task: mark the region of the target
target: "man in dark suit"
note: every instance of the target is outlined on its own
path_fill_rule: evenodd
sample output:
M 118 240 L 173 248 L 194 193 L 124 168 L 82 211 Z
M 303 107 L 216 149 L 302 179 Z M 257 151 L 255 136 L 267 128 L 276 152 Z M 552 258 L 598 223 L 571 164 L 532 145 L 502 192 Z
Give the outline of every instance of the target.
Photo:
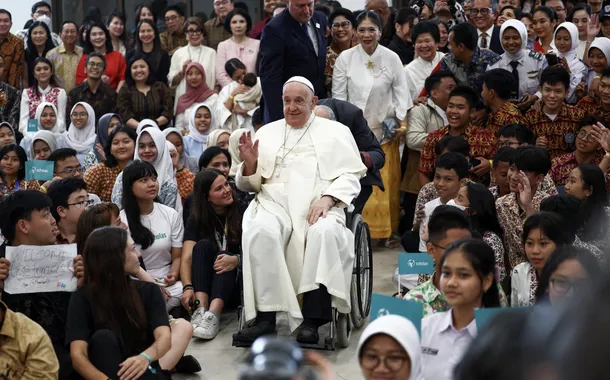
M 314 111 L 317 116 L 337 121 L 347 126 L 350 130 L 358 147 L 363 162 L 368 169 L 365 177 L 360 180 L 361 186 L 361 191 L 358 197 L 354 201 L 355 213 L 361 213 L 368 199 L 372 193 L 372 186 L 376 186 L 383 190 L 384 188 L 379 170 L 385 165 L 385 154 L 381 148 L 379 143 L 375 136 L 370 129 L 362 111 L 354 105 L 345 101 L 329 98 L 318 101 L 318 105 Z
M 324 75 L 327 46 L 325 36 L 327 21 L 324 15 L 319 12 L 313 12 L 314 0 L 288 0 L 286 9 L 279 15 L 271 19 L 264 29 L 261 39 L 259 51 L 260 56 L 259 72 L 263 92 L 265 111 L 263 116 L 266 124 L 283 118 L 282 89 L 284 83 L 293 76 L 302 76 L 311 81 L 315 89 L 315 95 L 319 98 L 326 98 L 327 94 L 324 86 Z
M 477 30 L 478 35 L 477 46 L 482 49 L 488 49 L 498 54 L 503 54 L 504 50 L 501 45 L 500 38 L 500 29 L 494 25 L 496 10 L 493 9 L 491 0 L 474 0 L 471 10 L 471 19 Z

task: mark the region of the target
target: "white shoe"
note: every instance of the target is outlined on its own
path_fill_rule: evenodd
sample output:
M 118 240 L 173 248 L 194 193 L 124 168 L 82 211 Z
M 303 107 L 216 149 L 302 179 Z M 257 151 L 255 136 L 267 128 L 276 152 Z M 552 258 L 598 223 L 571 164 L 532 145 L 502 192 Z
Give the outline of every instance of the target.
M 193 327 L 193 329 L 196 329 L 202 322 L 204 318 L 204 316 L 206 312 L 205 308 L 201 307 L 202 308 L 197 308 L 193 313 L 191 317 L 191 322 L 190 322 Z
M 193 335 L 198 338 L 203 339 L 210 340 L 215 338 L 219 331 L 219 320 L 212 312 L 206 311 L 202 321 L 199 326 L 195 328 Z

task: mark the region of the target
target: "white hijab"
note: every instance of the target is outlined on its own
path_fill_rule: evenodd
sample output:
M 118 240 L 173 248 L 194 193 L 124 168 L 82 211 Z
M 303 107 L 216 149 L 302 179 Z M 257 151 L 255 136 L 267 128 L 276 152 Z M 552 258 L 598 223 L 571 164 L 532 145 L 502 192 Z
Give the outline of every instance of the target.
M 152 127 L 160 130 L 160 129 L 157 123 L 154 121 L 150 119 L 143 119 L 138 125 L 137 130 L 136 128 L 136 133 L 139 135 L 144 128 L 147 127 Z
M 239 141 L 241 136 L 249 130 L 241 128 L 242 129 L 238 129 L 231 133 L 229 141 L 229 151 L 231 158 L 232 163 L 231 165 L 230 176 L 236 176 L 237 172 L 237 168 L 242 161 L 240 156 L 239 147 Z
M 573 23 L 569 22 L 562 23 L 556 28 L 552 44 L 552 47 L 559 57 L 565 57 L 568 63 L 569 63 L 575 59 L 577 59 L 577 51 L 579 43 L 579 34 L 578 29 Z M 563 53 L 558 50 L 555 43 L 557 32 L 562 28 L 566 29 L 570 35 L 572 44 L 570 50 L 567 52 Z
M 75 104 L 70 113 L 71 115 L 79 104 L 84 107 L 88 114 L 88 119 L 87 123 L 83 128 L 79 129 L 72 124 L 71 122 L 69 130 L 65 138 L 65 144 L 70 148 L 74 149 L 80 154 L 86 154 L 92 151 L 96 140 L 95 123 L 95 113 L 92 107 L 87 102 L 79 102 Z
M 57 149 L 57 142 L 55 136 L 53 132 L 46 130 L 40 130 L 34 134 L 32 139 L 32 143 L 30 147 L 31 159 L 34 160 L 35 154 L 34 150 L 34 146 L 36 141 L 41 140 L 45 142 L 49 146 L 51 153 Z
M 502 37 L 507 28 L 514 28 L 518 32 L 521 37 L 522 42 L 520 50 L 517 53 L 513 54 L 508 53 L 504 47 L 503 48 L 505 51 L 504 55 L 512 61 L 521 59 L 525 54 L 525 50 L 527 46 L 528 41 L 527 36 L 527 29 L 523 22 L 514 19 L 510 19 L 505 21 L 502 25 L 500 29 L 500 41 L 502 41 Z
M 218 139 L 221 135 L 225 133 L 230 135 L 231 133 L 230 131 L 223 129 L 217 129 L 213 131 L 208 135 L 207 147 L 216 146 L 217 144 Z
M 214 116 L 212 111 L 213 107 L 207 104 L 201 103 L 194 107 L 191 116 L 189 120 L 189 133 L 188 135 L 196 141 L 205 145 L 206 146 L 211 146 L 208 141 L 210 133 L 214 131 L 215 127 L 213 118 Z M 195 119 L 197 111 L 204 106 L 209 111 L 212 118 L 209 129 L 206 132 L 202 133 L 197 130 L 196 125 Z
M 598 49 L 603 53 L 607 60 L 607 64 L 606 68 L 610 67 L 610 38 L 604 37 L 598 37 L 594 39 L 589 48 L 589 50 L 592 48 L 596 48 Z M 588 50 L 586 54 L 588 55 Z
M 365 344 L 372 336 L 380 334 L 388 335 L 397 341 L 407 353 L 410 359 L 411 367 L 411 372 L 407 380 L 416 380 L 421 378 L 421 368 L 420 355 L 421 351 L 419 334 L 412 322 L 404 317 L 397 315 L 386 315 L 376 319 L 367 326 L 361 335 L 356 352 L 359 359 Z
M 151 137 L 157 149 L 157 158 L 151 163 L 155 168 L 157 172 L 157 179 L 160 187 L 167 181 L 174 180 L 174 175 L 173 166 L 169 151 L 168 141 L 166 141 L 165 136 L 160 129 L 152 128 L 147 128 L 138 135 L 136 142 L 136 147 L 134 157 L 134 159 L 142 160 L 139 155 L 139 150 L 138 148 L 140 139 L 143 134 L 149 134 Z
M 60 133 L 62 128 L 60 128 L 59 121 L 58 112 L 56 107 L 54 104 L 47 102 L 43 102 L 38 105 L 35 114 L 35 118 L 38 122 L 38 131 L 49 131 L 55 133 Z M 42 126 L 41 117 L 42 113 L 46 107 L 51 107 L 55 113 L 56 117 L 56 121 L 54 126 L 49 130 L 43 128 Z M 26 132 L 26 136 L 32 136 L 37 132 Z

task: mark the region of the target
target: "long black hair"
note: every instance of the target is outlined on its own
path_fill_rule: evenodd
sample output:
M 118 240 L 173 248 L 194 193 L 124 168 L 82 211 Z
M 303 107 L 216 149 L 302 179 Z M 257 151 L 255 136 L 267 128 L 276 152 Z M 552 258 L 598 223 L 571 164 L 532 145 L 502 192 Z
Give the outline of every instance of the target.
M 49 81 L 49 85 L 53 87 L 58 87 L 58 85 L 55 78 L 54 71 L 54 67 L 51 61 L 42 55 L 41 57 L 36 58 L 34 62 L 34 66 L 31 68 L 32 72 L 33 73 L 34 73 L 36 65 L 40 63 L 44 63 L 50 67 L 51 75 Z M 34 75 L 33 77 L 33 81 L 31 85 L 30 85 L 37 93 L 39 92 L 38 87 L 38 81 Z
M 20 162 L 20 167 L 17 174 L 17 180 L 25 180 L 25 167 L 27 159 L 27 156 L 25 151 L 22 147 L 18 145 L 13 143 L 5 146 L 0 150 L 0 160 L 7 154 L 14 151 L 17 155 Z
M 230 167 L 232 163 L 231 157 L 229 151 L 218 146 L 210 146 L 202 153 L 198 161 L 198 166 L 200 170 L 205 169 L 214 158 L 220 154 L 224 154 L 227 158 Z
M 492 284 L 482 296 L 482 307 L 488 308 L 495 307 L 500 307 L 500 300 L 498 288 L 495 276 L 495 255 L 493 250 L 490 246 L 480 239 L 470 238 L 465 239 L 461 239 L 449 245 L 446 249 L 440 264 L 441 269 L 448 256 L 456 252 L 461 252 L 465 258 L 469 261 L 480 280 L 482 286 L 485 277 L 491 276 L 492 280 Z
M 139 37 L 139 33 L 140 29 L 144 24 L 148 24 L 153 30 L 155 35 L 153 42 L 153 49 L 148 55 L 148 61 L 150 68 L 151 72 L 157 72 L 159 68 L 162 59 L 162 55 L 164 52 L 161 46 L 160 36 L 159 31 L 155 23 L 148 19 L 142 19 L 138 24 L 135 31 L 135 41 L 134 48 L 135 52 L 144 53 L 143 49 L 142 42 Z
M 607 230 L 610 221 L 606 212 L 606 208 L 610 206 L 604 174 L 598 165 L 586 164 L 578 166 L 581 176 L 581 180 L 583 184 L 583 188 L 591 191 L 591 195 L 586 198 L 582 203 L 581 211 L 584 223 L 581 234 L 584 241 L 588 241 L 606 238 Z
M 118 166 L 118 162 L 116 158 L 111 154 L 112 142 L 116 135 L 121 132 L 127 134 L 134 142 L 134 148 L 137 139 L 137 135 L 134 129 L 130 127 L 121 125 L 114 128 L 110 134 L 107 141 L 106 145 L 104 149 L 106 160 L 104 163 L 106 167 L 112 168 Z
M 222 172 L 216 169 L 202 169 L 195 178 L 193 197 L 193 202 L 190 213 L 190 218 L 194 219 L 200 231 L 206 239 L 216 243 L 216 232 L 224 233 L 224 227 L 219 219 L 225 216 L 228 229 L 227 240 L 230 243 L 240 245 L 241 241 L 242 230 L 241 226 L 242 222 L 242 217 L 238 207 L 238 201 L 235 193 L 233 190 L 233 203 L 229 206 L 225 215 L 221 217 L 215 213 L 211 203 L 209 201 L 209 194 L 215 180 L 219 177 L 226 178 Z
M 147 162 L 139 160 L 135 160 L 123 170 L 123 183 L 122 206 L 125 212 L 130 232 L 133 239 L 136 243 L 141 245 L 143 251 L 154 243 L 154 236 L 152 232 L 141 223 L 141 212 L 136 198 L 132 190 L 133 184 L 140 179 L 148 177 L 153 177 L 157 179 L 158 175 L 153 165 Z
M 127 36 L 126 30 L 127 28 L 125 15 L 121 12 L 115 9 L 115 10 L 110 13 L 107 17 L 105 21 L 105 23 L 107 27 L 108 28 L 114 19 L 114 18 L 118 18 L 123 24 L 124 28 L 123 29 L 123 33 L 118 37 L 124 44 L 126 41 L 126 34 Z
M 91 32 L 94 27 L 98 27 L 104 32 L 106 39 L 105 45 L 106 53 L 113 52 L 113 47 L 112 40 L 110 34 L 108 30 L 104 24 L 100 22 L 91 22 L 87 28 L 85 38 L 83 49 L 84 54 L 89 54 L 96 51 L 91 42 Z
M 36 47 L 32 39 L 32 35 L 34 28 L 38 27 L 38 26 L 42 27 L 45 31 L 47 35 L 47 40 L 46 40 L 42 56 L 43 58 L 49 51 L 55 47 L 52 37 L 51 32 L 47 24 L 41 21 L 35 21 L 28 30 L 27 37 L 27 41 L 26 45 L 27 47 L 27 51 L 34 56 L 38 56 L 38 52 Z
M 92 312 L 96 324 L 111 330 L 123 337 L 125 342 L 131 348 L 139 350 L 146 349 L 146 340 L 148 325 L 144 305 L 137 289 L 137 285 L 124 270 L 125 258 L 125 251 L 127 247 L 128 235 L 126 230 L 116 227 L 104 227 L 93 231 L 87 239 L 83 253 L 83 258 L 85 273 L 85 282 L 91 302 Z
M 539 229 L 544 235 L 558 246 L 565 245 L 569 245 L 573 243 L 575 238 L 575 234 L 570 229 L 566 227 L 564 219 L 558 214 L 554 212 L 542 211 L 535 213 L 527 218 L 523 226 L 522 243 L 524 246 L 532 230 Z
M 502 240 L 503 231 L 499 223 L 496 209 L 494 196 L 487 187 L 481 184 L 472 182 L 468 182 L 465 186 L 467 186 L 469 203 L 468 212 L 470 218 L 473 231 L 477 231 L 482 235 L 486 232 L 492 232 L 499 236 Z
M 103 202 L 87 208 L 82 212 L 78 220 L 75 242 L 77 245 L 77 253 L 82 255 L 89 235 L 96 229 L 107 226 L 111 226 L 113 222 L 112 217 L 117 217 L 121 214 L 119 208 L 116 204 L 108 202 Z
M 548 297 L 547 291 L 550 284 L 551 277 L 562 263 L 568 260 L 577 260 L 583 267 L 594 284 L 601 278 L 602 273 L 598 259 L 587 249 L 570 245 L 566 245 L 560 247 L 554 251 L 547 261 L 541 273 L 536 292 L 536 302 L 545 301 Z

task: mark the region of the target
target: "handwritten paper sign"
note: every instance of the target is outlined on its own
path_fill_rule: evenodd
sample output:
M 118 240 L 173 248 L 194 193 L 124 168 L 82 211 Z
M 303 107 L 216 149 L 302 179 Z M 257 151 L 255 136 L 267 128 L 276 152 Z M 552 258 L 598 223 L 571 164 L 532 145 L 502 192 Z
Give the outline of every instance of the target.
M 9 275 L 5 282 L 4 290 L 10 294 L 17 294 L 64 291 L 71 292 L 77 289 L 77 280 L 73 275 L 73 260 L 77 253 L 76 243 L 68 245 L 28 246 L 6 247 L 6 257 L 10 263 L 10 270 Z
M 372 294 L 371 305 L 370 320 L 372 321 L 379 317 L 386 315 L 400 315 L 410 320 L 420 333 L 421 327 L 421 321 L 423 314 L 423 303 L 388 296 L 375 293 Z
M 27 132 L 34 132 L 34 133 L 38 131 L 38 120 L 36 119 L 29 119 L 28 121 L 27 128 Z
M 432 258 L 426 253 L 399 253 L 399 274 L 403 275 L 416 274 L 432 274 L 434 271 L 434 262 Z
M 31 180 L 49 181 L 53 180 L 54 165 L 54 161 L 34 160 L 30 161 L 26 161 L 26 180 L 30 181 Z
M 479 331 L 491 320 L 498 314 L 507 313 L 512 313 L 521 312 L 525 310 L 532 309 L 532 307 L 500 307 L 496 308 L 485 308 L 475 309 L 475 319 L 477 327 Z

